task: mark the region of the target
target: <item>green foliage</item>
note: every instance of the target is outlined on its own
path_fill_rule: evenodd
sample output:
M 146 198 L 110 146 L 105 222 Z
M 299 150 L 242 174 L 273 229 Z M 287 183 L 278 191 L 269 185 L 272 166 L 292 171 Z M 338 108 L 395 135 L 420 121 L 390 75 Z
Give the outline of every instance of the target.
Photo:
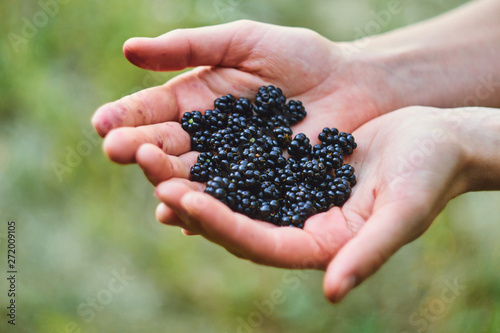
M 6 0 L 0 3 L 0 151 L 0 216 L 3 221 L 14 220 L 18 223 L 19 301 L 17 329 L 21 332 L 88 332 L 244 332 L 246 324 L 254 332 L 415 332 L 492 332 L 500 329 L 500 290 L 498 284 L 500 249 L 496 242 L 499 230 L 498 194 L 479 194 L 463 196 L 453 201 L 427 234 L 401 251 L 378 273 L 357 289 L 339 306 L 331 306 L 322 297 L 322 273 L 290 271 L 258 266 L 231 256 L 224 250 L 198 237 L 185 237 L 176 229 L 155 223 L 154 210 L 157 203 L 151 186 L 135 166 L 120 166 L 109 163 L 100 149 L 101 140 L 92 131 L 90 119 L 94 110 L 101 104 L 173 77 L 175 72 L 153 76 L 127 63 L 121 52 L 123 41 L 132 36 L 154 36 L 176 28 L 200 26 L 247 18 L 278 24 L 308 27 L 337 40 L 356 38 L 357 29 L 374 19 L 373 14 L 387 7 L 387 2 L 380 0 L 351 1 L 345 0 L 283 1 L 243 0 L 137 1 L 64 1 L 48 0 L 36 2 Z M 384 31 L 441 13 L 465 1 L 405 1 L 407 9 L 379 28 Z M 454 300 L 427 319 L 419 314 L 422 307 L 436 305 L 447 283 L 456 278 L 466 287 Z M 266 309 L 264 305 L 277 290 L 282 294 L 281 302 Z M 5 230 L 0 230 L 2 255 L 4 263 Z M 38 25 L 30 36 L 26 22 Z M 0 331 L 7 329 L 6 318 L 2 315 Z M 40 4 L 56 4 L 51 13 Z M 6 280 L 2 279 L 0 289 L 2 295 L 6 289 Z

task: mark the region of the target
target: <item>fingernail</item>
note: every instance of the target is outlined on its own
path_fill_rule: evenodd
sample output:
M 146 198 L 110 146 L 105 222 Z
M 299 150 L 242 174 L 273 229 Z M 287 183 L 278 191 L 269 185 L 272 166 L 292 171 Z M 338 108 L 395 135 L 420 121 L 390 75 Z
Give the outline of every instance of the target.
M 160 203 L 157 207 L 155 213 L 156 218 L 158 221 L 163 223 L 164 217 L 166 214 L 167 208 L 165 204 L 164 203 Z
M 356 280 L 355 276 L 350 276 L 346 278 L 341 282 L 341 283 L 337 293 L 333 301 L 336 303 L 340 302 L 354 286 L 356 282 Z
M 187 230 L 182 228 L 181 231 L 183 235 L 189 236 L 193 236 L 194 234 Z
M 155 194 L 161 201 L 161 197 L 165 195 L 169 192 L 169 184 L 165 182 L 163 183 L 158 184 L 155 190 Z

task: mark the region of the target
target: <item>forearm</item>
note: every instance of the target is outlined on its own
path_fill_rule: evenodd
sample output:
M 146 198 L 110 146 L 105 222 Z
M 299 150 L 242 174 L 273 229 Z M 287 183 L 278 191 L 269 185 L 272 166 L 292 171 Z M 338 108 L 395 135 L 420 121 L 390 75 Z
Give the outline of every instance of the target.
M 371 38 L 363 43 L 353 55 L 354 61 L 368 62 L 387 73 L 387 79 L 376 88 L 380 94 L 379 109 L 383 112 L 410 105 L 422 105 L 438 107 L 476 106 L 500 107 L 500 0 L 478 0 L 467 4 L 442 16 Z M 356 47 L 356 42 L 349 43 L 351 47 Z

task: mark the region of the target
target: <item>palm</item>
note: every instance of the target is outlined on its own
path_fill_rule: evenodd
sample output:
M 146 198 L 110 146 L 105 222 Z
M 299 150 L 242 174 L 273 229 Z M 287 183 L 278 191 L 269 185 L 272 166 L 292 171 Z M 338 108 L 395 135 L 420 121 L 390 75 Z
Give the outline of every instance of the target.
M 184 112 L 194 110 L 203 110 L 213 107 L 213 99 L 229 93 L 239 97 L 253 97 L 259 86 L 271 83 L 282 88 L 289 99 L 300 99 L 311 111 L 307 118 L 293 129 L 296 133 L 302 132 L 314 138 L 326 126 L 339 128 L 345 131 L 351 131 L 376 115 L 378 110 L 362 78 L 368 74 L 362 68 L 354 69 L 346 66 L 347 60 L 337 46 L 314 32 L 303 29 L 289 28 L 245 22 L 231 24 L 200 29 L 192 32 L 184 31 L 175 31 L 153 40 L 134 39 L 125 45 L 124 52 L 129 60 L 140 67 L 157 70 L 176 70 L 194 66 L 198 67 L 171 80 L 162 86 L 147 89 L 112 103 L 106 104 L 97 111 L 93 119 L 94 126 L 101 135 L 105 135 L 113 129 L 124 127 L 136 127 L 117 130 L 106 138 L 105 148 L 110 158 L 120 163 L 134 162 L 137 149 L 142 143 L 154 143 L 171 155 L 181 155 L 189 150 L 188 138 L 176 124 Z M 354 74 L 363 72 L 363 76 Z
M 223 246 L 234 254 L 258 263 L 281 267 L 326 269 L 349 272 L 362 279 L 373 273 L 392 253 L 424 232 L 449 199 L 460 193 L 460 182 L 454 182 L 456 175 L 448 170 L 457 170 L 460 150 L 442 128 L 443 116 L 432 110 L 421 108 L 414 108 L 389 114 L 373 120 L 354 132 L 359 144 L 358 148 L 348 161 L 357 168 L 358 184 L 354 189 L 352 196 L 342 208 L 334 207 L 327 212 L 315 215 L 307 221 L 303 230 L 292 228 L 279 228 L 264 222 L 257 222 L 239 214 L 234 213 L 211 197 L 195 192 L 199 188 L 179 180 L 171 180 L 161 184 L 157 191 L 159 197 L 169 208 L 160 209 L 159 217 L 160 221 L 172 210 L 181 218 L 174 223 L 201 235 Z M 328 267 L 333 258 L 334 268 Z
M 457 193 L 457 189 L 447 190 L 451 180 L 441 175 L 443 154 L 447 154 L 449 161 L 456 161 L 456 148 L 439 143 L 439 153 L 423 156 L 425 163 L 401 175 L 401 157 L 419 150 L 416 139 L 427 137 L 428 123 L 415 127 L 415 119 L 425 118 L 413 111 L 387 115 L 368 122 L 384 111 L 372 95 L 377 93 L 367 78 L 384 78 L 383 73 L 373 73 L 378 69 L 352 67 L 336 45 L 309 31 L 244 22 L 188 31 L 177 31 L 152 40 L 132 40 L 125 45 L 125 53 L 131 62 L 146 69 L 163 70 L 178 70 L 188 67 L 198 67 L 171 80 L 164 85 L 148 89 L 101 107 L 94 116 L 93 123 L 99 133 L 106 136 L 105 151 L 111 159 L 120 163 L 137 162 L 154 185 L 159 183 L 157 194 L 162 201 L 157 212 L 158 219 L 164 223 L 180 226 L 192 233 L 200 234 L 237 255 L 259 263 L 281 267 L 326 269 L 355 275 L 362 279 L 374 272 L 393 252 L 422 233 L 450 197 Z M 337 127 L 345 131 L 357 129 L 354 133 L 360 147 L 348 160 L 357 170 L 358 181 L 351 198 L 341 209 L 336 207 L 310 218 L 303 229 L 277 227 L 265 222 L 254 221 L 240 214 L 234 213 L 218 201 L 201 193 L 202 185 L 188 181 L 190 166 L 195 162 L 196 152 L 190 152 L 190 138 L 177 123 L 185 111 L 210 109 L 214 99 L 228 93 L 241 97 L 252 97 L 259 86 L 270 83 L 281 87 L 289 99 L 301 99 L 307 107 L 308 117 L 294 128 L 294 133 L 303 132 L 314 139 L 323 127 Z M 325 281 L 325 293 L 337 294 L 339 281 Z

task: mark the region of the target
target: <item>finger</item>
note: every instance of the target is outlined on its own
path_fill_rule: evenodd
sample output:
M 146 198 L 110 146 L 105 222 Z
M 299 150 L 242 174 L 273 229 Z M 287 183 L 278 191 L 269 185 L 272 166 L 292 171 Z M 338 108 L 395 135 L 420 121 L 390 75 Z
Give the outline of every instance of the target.
M 394 204 L 386 206 L 375 212 L 361 229 L 358 234 L 341 249 L 328 266 L 324 280 L 324 291 L 327 298 L 333 302 L 340 302 L 350 290 L 374 273 L 400 248 L 417 237 L 425 230 L 418 216 L 424 216 L 421 212 L 426 210 L 423 206 L 420 210 L 420 214 L 415 210 L 402 208 Z
M 186 235 L 197 235 L 197 234 L 188 230 L 189 227 L 185 225 L 185 224 L 179 217 L 176 212 L 167 206 L 163 203 L 160 203 L 156 209 L 156 217 L 159 222 L 166 225 L 173 226 L 177 226 L 182 228 L 181 232 Z
M 208 195 L 192 191 L 187 191 L 180 198 L 179 203 L 180 207 L 184 212 L 184 216 L 189 219 L 189 225 L 197 225 L 196 230 L 204 237 L 226 248 L 231 252 L 260 264 L 270 265 L 279 267 L 296 268 L 302 267 L 317 268 L 318 254 L 323 253 L 312 235 L 301 229 L 290 227 L 277 227 L 269 223 L 250 219 L 243 215 L 232 212 L 230 208 Z M 166 189 L 158 187 L 160 193 Z
M 169 121 L 179 121 L 179 113 L 175 91 L 169 85 L 164 85 L 145 89 L 124 97 L 114 102 L 105 104 L 98 108 L 92 118 L 92 123 L 98 134 L 103 137 L 114 128 L 126 126 L 134 126 L 159 123 Z
M 189 134 L 183 130 L 180 124 L 176 122 L 168 122 L 164 123 L 138 127 L 125 127 L 112 130 L 104 140 L 104 149 L 106 153 L 111 160 L 122 164 L 133 163 L 136 161 L 135 157 L 138 150 L 141 145 L 147 143 L 151 143 L 161 148 L 166 153 L 172 155 L 177 155 L 185 153 L 189 151 L 191 147 L 190 138 Z
M 253 47 L 261 37 L 254 32 L 264 25 L 248 21 L 238 21 L 225 24 L 199 28 L 174 30 L 155 38 L 132 38 L 125 42 L 123 49 L 124 54 L 129 61 L 135 65 L 147 69 L 170 71 L 180 70 L 188 67 L 205 66 L 237 67 L 248 57 Z
M 187 236 L 193 236 L 198 235 L 200 234 L 194 233 L 186 229 L 182 229 L 182 233 Z
M 230 92 L 242 97 L 251 97 L 254 93 L 254 89 L 265 82 L 251 74 L 244 74 L 236 69 L 228 68 L 213 68 L 201 67 L 178 76 L 170 80 L 164 85 L 143 90 L 102 106 L 96 111 L 92 119 L 92 123 L 97 132 L 104 137 L 113 129 L 128 126 L 133 127 L 161 123 L 171 121 L 179 121 L 185 112 L 196 110 L 201 111 L 212 108 L 214 99 Z
M 225 92 L 230 87 L 232 92 L 239 91 L 249 93 L 249 82 L 243 82 L 240 71 L 233 68 L 245 68 L 243 61 L 248 58 L 253 48 L 260 40 L 265 30 L 265 24 L 246 21 L 240 21 L 217 26 L 191 29 L 175 30 L 156 38 L 132 38 L 124 44 L 124 54 L 133 63 L 143 68 L 156 71 L 165 70 L 176 70 L 199 65 L 218 66 L 218 74 L 214 74 L 211 67 L 202 67 L 198 70 L 178 76 L 164 85 L 143 90 L 102 106 L 96 111 L 91 121 L 99 135 L 104 136 L 113 128 L 151 124 L 175 120 L 179 120 L 183 112 L 210 108 L 213 100 L 218 96 L 213 92 Z M 262 85 L 261 81 L 249 73 L 246 78 L 256 86 Z M 256 65 L 248 67 L 248 72 L 252 72 Z M 194 100 L 191 96 L 198 96 Z
M 163 203 L 159 203 L 157 207 L 155 212 L 156 218 L 159 222 L 166 225 L 175 226 L 179 226 L 184 227 L 184 224 L 175 212 L 170 208 Z
M 204 184 L 193 182 L 183 179 L 173 178 L 158 185 L 155 192 L 156 196 L 162 201 L 161 211 L 157 211 L 157 219 L 163 223 L 168 222 L 171 214 L 169 210 L 173 211 L 181 221 L 182 224 L 177 224 L 194 233 L 199 233 L 195 224 L 191 224 L 186 212 L 179 209 L 179 201 L 182 196 L 191 191 L 203 191 L 205 186 Z M 164 208 L 168 208 L 168 210 Z
M 178 157 L 165 154 L 162 149 L 152 144 L 144 144 L 137 150 L 136 159 L 137 163 L 144 172 L 145 175 L 152 184 L 156 186 L 160 182 L 173 178 L 184 178 L 188 179 L 190 176 L 190 167 L 196 163 L 197 156 L 200 154 L 196 152 L 189 152 Z

